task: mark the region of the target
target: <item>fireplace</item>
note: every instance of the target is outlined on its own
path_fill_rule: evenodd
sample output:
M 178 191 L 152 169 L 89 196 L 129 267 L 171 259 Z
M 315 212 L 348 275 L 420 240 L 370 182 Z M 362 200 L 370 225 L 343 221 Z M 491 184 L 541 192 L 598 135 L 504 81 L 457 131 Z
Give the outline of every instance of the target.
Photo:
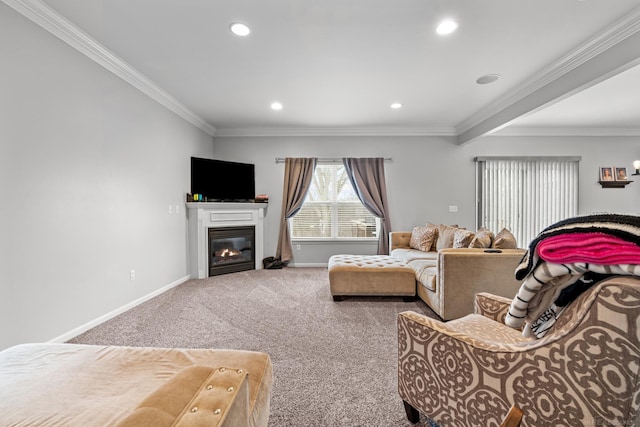
M 208 254 L 209 276 L 212 276 L 229 273 L 255 269 L 255 226 L 240 226 L 238 227 L 216 227 L 208 229 Z
M 242 227 L 253 228 L 254 239 L 252 243 L 254 264 L 253 269 L 259 269 L 263 267 L 261 261 L 264 257 L 264 224 L 268 203 L 242 203 L 200 202 L 190 202 L 186 203 L 188 218 L 189 264 L 190 278 L 204 279 L 210 275 L 210 265 L 209 253 L 211 245 L 209 241 L 209 229 L 222 229 Z M 248 269 L 247 265 L 242 266 Z

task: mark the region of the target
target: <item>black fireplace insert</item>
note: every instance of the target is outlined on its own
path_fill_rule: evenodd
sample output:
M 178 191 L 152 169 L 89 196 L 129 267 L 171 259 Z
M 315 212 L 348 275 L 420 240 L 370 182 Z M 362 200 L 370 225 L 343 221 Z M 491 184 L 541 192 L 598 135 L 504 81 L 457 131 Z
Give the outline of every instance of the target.
M 255 269 L 255 256 L 254 252 L 255 244 L 255 226 L 243 226 L 241 227 L 217 227 L 208 229 L 208 242 L 209 276 L 212 276 L 229 273 Z

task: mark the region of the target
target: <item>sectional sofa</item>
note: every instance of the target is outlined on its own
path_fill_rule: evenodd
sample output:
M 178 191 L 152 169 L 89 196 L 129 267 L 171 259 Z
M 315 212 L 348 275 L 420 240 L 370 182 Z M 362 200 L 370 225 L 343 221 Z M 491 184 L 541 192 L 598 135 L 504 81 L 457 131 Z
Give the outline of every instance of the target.
M 473 312 L 475 293 L 486 292 L 510 298 L 514 297 L 521 284 L 515 277 L 515 269 L 525 253 L 525 249 L 519 249 L 511 233 L 506 229 L 496 234 L 484 228 L 474 232 L 454 226 L 428 224 L 423 227 L 415 227 L 412 231 L 390 232 L 390 256 L 404 262 L 414 271 L 417 285 L 416 293 L 434 312 L 444 320 L 456 319 Z M 431 236 L 425 236 L 431 230 Z

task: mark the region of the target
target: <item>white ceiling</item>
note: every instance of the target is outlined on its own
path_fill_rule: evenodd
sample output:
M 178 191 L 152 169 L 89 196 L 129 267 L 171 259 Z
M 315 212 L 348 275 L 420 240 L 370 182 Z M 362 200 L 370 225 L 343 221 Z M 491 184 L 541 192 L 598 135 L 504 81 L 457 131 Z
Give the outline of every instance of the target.
M 97 54 L 118 65 L 143 74 L 136 78 L 172 100 L 173 106 L 216 135 L 319 134 L 434 134 L 457 135 L 461 143 L 501 128 L 566 132 L 600 132 L 640 134 L 640 33 L 640 0 L 292 0 L 1 0 L 28 16 L 38 9 L 36 21 L 47 25 L 60 15 L 66 18 L 55 25 L 54 34 L 78 28 L 84 32 L 74 38 L 92 49 L 94 41 L 107 49 Z M 434 33 L 438 21 L 451 16 L 461 24 L 457 32 L 444 37 Z M 239 38 L 228 31 L 230 22 L 242 21 L 252 28 L 251 36 Z M 490 72 L 502 75 L 496 83 L 477 85 L 475 79 Z M 274 100 L 285 106 L 280 112 L 269 109 Z M 394 101 L 404 104 L 398 111 L 389 108 Z

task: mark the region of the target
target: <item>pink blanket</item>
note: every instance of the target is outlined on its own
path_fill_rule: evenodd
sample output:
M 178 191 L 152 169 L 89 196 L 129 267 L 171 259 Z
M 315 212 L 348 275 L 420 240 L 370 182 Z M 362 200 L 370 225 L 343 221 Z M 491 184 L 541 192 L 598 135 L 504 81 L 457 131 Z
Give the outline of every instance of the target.
M 543 261 L 554 263 L 574 263 L 583 262 L 603 265 L 624 264 L 640 264 L 640 247 L 629 241 L 606 233 L 591 232 L 593 233 L 569 233 L 552 236 L 545 238 L 538 243 L 537 248 L 538 255 Z

